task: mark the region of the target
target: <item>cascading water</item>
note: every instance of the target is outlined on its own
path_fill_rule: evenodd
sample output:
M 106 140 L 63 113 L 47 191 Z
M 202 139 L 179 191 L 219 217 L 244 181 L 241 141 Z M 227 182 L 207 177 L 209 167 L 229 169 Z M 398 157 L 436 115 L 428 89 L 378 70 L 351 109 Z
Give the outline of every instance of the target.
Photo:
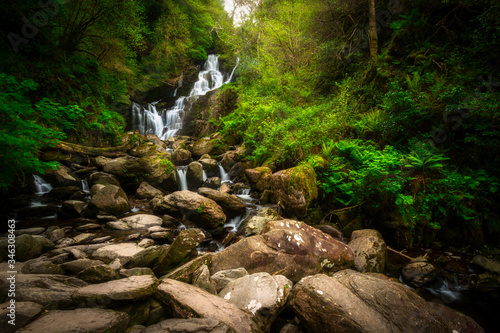
M 41 177 L 37 175 L 33 175 L 34 179 L 34 183 L 36 191 L 35 194 L 38 195 L 42 195 L 49 192 L 51 189 L 52 191 L 52 186 L 46 181 Z
M 199 96 L 204 95 L 208 92 L 217 89 L 225 83 L 229 83 L 239 62 L 239 58 L 232 72 L 224 82 L 224 76 L 219 70 L 218 56 L 211 54 L 205 63 L 204 68 L 198 75 L 198 79 L 188 97 L 183 96 L 179 97 L 171 109 L 162 109 L 158 110 L 156 106 L 158 102 L 147 104 L 146 107 L 134 102 L 132 104 L 132 128 L 139 131 L 142 134 L 156 134 L 161 140 L 165 140 L 170 137 L 175 136 L 182 127 L 186 99 L 194 100 Z M 176 97 L 178 88 L 182 86 L 182 75 L 178 82 L 178 85 L 174 92 Z
M 220 163 L 219 161 L 218 165 L 220 174 L 220 178 L 222 183 L 226 182 L 230 182 L 230 178 L 229 176 L 224 169 Z
M 187 181 L 187 166 L 179 166 L 176 168 L 179 182 L 179 187 L 181 191 L 188 190 Z
M 82 179 L 82 191 L 86 193 L 90 193 L 90 187 L 89 189 L 88 179 L 86 178 L 84 179 Z

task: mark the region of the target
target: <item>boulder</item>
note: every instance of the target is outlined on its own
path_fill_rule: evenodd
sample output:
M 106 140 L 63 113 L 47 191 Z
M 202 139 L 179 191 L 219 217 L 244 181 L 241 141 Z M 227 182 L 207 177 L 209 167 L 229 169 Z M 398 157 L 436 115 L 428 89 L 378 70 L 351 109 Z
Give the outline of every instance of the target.
M 289 297 L 289 304 L 308 332 L 410 332 L 484 332 L 482 328 L 471 319 L 450 309 L 443 311 L 446 307 L 427 302 L 411 290 L 397 281 L 375 273 L 360 273 L 350 270 L 344 270 L 335 274 L 331 277 L 321 274 L 304 278 L 294 287 Z
M 160 256 L 153 270 L 157 276 L 163 275 L 181 263 L 190 259 L 191 254 L 195 251 L 195 255 L 197 255 L 196 247 L 205 239 L 205 235 L 201 230 L 192 228 L 193 229 L 186 229 L 181 231 L 172 244 L 168 247 L 167 251 Z
M 114 185 L 120 187 L 121 187 L 121 185 L 117 178 L 113 175 L 108 173 L 102 172 L 93 172 L 89 177 L 89 184 L 92 186 L 97 184 L 104 185 Z
M 152 267 L 165 252 L 166 248 L 162 246 L 155 245 L 146 248 L 142 251 L 139 252 L 134 255 L 125 263 L 125 267 L 129 268 L 144 267 Z
M 116 259 L 119 259 L 123 266 L 129 261 L 130 261 L 133 256 L 140 252 L 146 250 L 142 247 L 141 247 L 134 243 L 121 243 L 119 244 L 113 244 L 104 246 L 99 248 L 93 252 L 92 257 L 95 259 L 101 260 L 106 263 L 109 263 Z
M 172 163 L 176 166 L 182 166 L 190 164 L 193 160 L 190 151 L 185 149 L 177 149 L 172 153 L 171 157 Z
M 201 163 L 205 172 L 207 177 L 218 177 L 219 175 L 219 166 L 217 160 L 213 159 L 209 158 L 211 157 L 205 158 L 202 155 L 202 159 L 201 157 L 198 162 Z
M 218 293 L 230 283 L 230 282 L 240 278 L 248 275 L 248 273 L 245 268 L 241 267 L 241 268 L 232 269 L 220 271 L 216 273 L 211 276 L 211 280 L 214 282 L 217 292 Z
M 222 209 L 225 215 L 230 219 L 243 214 L 246 212 L 246 206 L 244 202 L 239 198 L 237 196 L 226 193 L 223 193 L 213 189 L 207 188 L 198 188 L 198 193 L 206 197 L 215 201 Z
M 108 304 L 113 301 L 135 301 L 145 299 L 152 295 L 156 291 L 157 279 L 151 275 L 141 275 L 139 276 L 133 276 L 121 279 L 98 284 L 89 285 L 78 289 L 74 292 L 72 296 L 75 301 L 90 304 L 95 303 Z
M 332 225 L 324 224 L 326 225 L 315 225 L 314 227 L 329 235 L 333 238 L 338 240 L 343 241 L 344 239 L 342 232 L 336 227 Z
M 110 266 L 103 264 L 98 265 L 94 265 L 87 268 L 78 273 L 76 277 L 88 283 L 93 284 L 101 283 L 113 280 L 117 278 L 118 276 L 115 270 L 113 270 Z
M 81 179 L 67 167 L 65 165 L 59 164 L 56 169 L 46 169 L 44 177 L 53 187 L 60 187 L 75 186 L 80 188 L 81 184 Z
M 242 308 L 250 311 L 255 316 L 263 331 L 269 331 L 272 323 L 283 308 L 293 285 L 292 282 L 282 275 L 276 275 L 272 276 L 265 272 L 245 276 L 238 279 L 231 281 L 225 288 L 220 291 L 219 296 Z
M 220 188 L 221 186 L 221 179 L 218 177 L 209 177 L 211 178 L 207 178 L 201 187 L 210 188 L 216 190 Z M 221 193 L 223 193 L 222 191 Z
M 193 281 L 192 285 L 200 288 L 212 294 L 217 294 L 217 292 L 214 281 L 212 280 L 210 275 L 210 271 L 207 265 L 203 265 L 193 273 Z
M 44 305 L 49 305 L 56 307 L 67 307 L 72 305 L 73 301 L 70 296 L 76 289 L 87 285 L 87 283 L 79 279 L 62 275 L 38 274 L 17 274 L 15 280 L 15 298 L 16 302 L 23 301 L 33 302 Z M 10 287 L 10 282 L 6 279 L 10 276 L 6 273 L 0 273 L 0 295 L 6 296 Z
M 234 331 L 230 327 L 223 323 L 217 320 L 210 318 L 193 318 L 189 319 L 170 319 L 162 321 L 157 324 L 149 326 L 140 333 L 162 333 L 166 332 L 175 333 L 229 333 Z
M 166 150 L 161 147 L 157 147 L 153 142 L 146 142 L 142 144 L 141 144 L 136 147 L 135 147 L 128 151 L 129 154 L 136 157 L 142 157 L 154 155 L 158 153 L 159 152 L 166 152 Z
M 253 320 L 252 314 L 248 311 L 244 310 L 222 298 L 211 294 L 201 289 L 179 281 L 164 278 L 158 286 L 157 295 L 158 299 L 168 308 L 174 317 L 187 318 L 199 317 L 204 318 L 210 318 L 222 322 L 238 333 L 253 332 L 260 332 L 260 330 Z
M 152 270 L 150 268 L 146 267 L 134 267 L 136 268 L 125 269 L 121 269 L 119 272 L 120 276 L 123 277 L 139 276 L 144 275 L 150 275 L 154 276 L 154 274 Z
M 64 270 L 57 265 L 48 260 L 47 258 L 40 257 L 26 261 L 21 269 L 21 273 L 26 274 L 64 274 Z
M 250 169 L 245 170 L 245 175 L 249 183 L 254 191 L 262 192 L 267 189 L 268 189 L 270 185 L 270 181 L 272 173 L 271 169 L 267 167 L 260 167 L 256 168 Z
M 161 226 L 163 222 L 162 218 L 154 215 L 146 214 L 136 214 L 138 215 L 129 216 L 121 219 L 116 222 L 126 223 L 130 229 L 136 229 L 149 228 L 155 226 Z
M 495 260 L 486 258 L 480 255 L 475 255 L 472 261 L 473 263 L 474 264 L 480 267 L 489 272 L 500 275 L 500 262 Z
M 49 312 L 32 323 L 17 331 L 26 333 L 29 332 L 37 333 L 41 332 L 62 333 L 83 333 L 106 332 L 124 332 L 128 325 L 129 319 L 128 314 L 108 309 L 99 309 L 82 308 L 73 310 L 54 310 Z
M 77 200 L 68 200 L 63 202 L 61 209 L 61 213 L 62 213 L 68 216 L 81 216 L 83 211 L 87 204 L 85 202 Z
M 65 236 L 65 231 L 57 226 L 50 226 L 45 233 L 48 239 L 53 242 L 56 242 L 61 239 Z
M 212 259 L 211 273 L 215 273 L 222 270 L 243 267 L 251 274 L 259 272 L 266 272 L 270 274 L 279 274 L 283 275 L 295 283 L 305 276 L 321 273 L 332 274 L 340 270 L 350 268 L 354 260 L 354 255 L 351 249 L 343 243 L 334 239 L 318 230 L 301 222 L 290 220 L 269 221 L 260 235 L 249 237 L 242 240 L 215 254 Z
M 222 230 L 226 220 L 226 216 L 220 207 L 215 201 L 190 191 L 178 191 L 159 199 L 156 198 L 151 201 L 152 210 L 156 213 L 163 213 L 187 220 L 194 223 L 200 227 L 209 230 Z
M 43 196 L 46 197 L 51 198 L 55 200 L 66 200 L 71 199 L 72 196 L 79 192 L 80 192 L 80 188 L 76 186 L 67 186 L 63 187 L 56 187 L 51 190 Z
M 302 164 L 293 168 L 280 171 L 273 174 L 270 180 L 271 202 L 280 204 L 284 209 L 284 213 L 289 216 L 294 216 L 301 218 L 307 216 L 307 210 L 311 203 L 317 199 L 318 194 L 316 182 L 316 176 L 313 168 L 308 164 Z
M 203 167 L 201 163 L 197 162 L 191 162 L 188 166 L 186 173 L 187 184 L 189 190 L 195 191 L 202 185 L 204 181 L 203 172 Z
M 120 215 L 125 213 L 130 210 L 128 199 L 125 193 L 121 188 L 114 185 L 106 185 L 95 193 L 87 206 L 85 210 L 85 214 L 91 217 L 95 217 L 98 215 L 104 215 L 108 214 L 115 215 Z
M 260 234 L 268 222 L 273 221 L 280 220 L 284 219 L 273 209 L 265 207 L 258 209 L 257 214 L 243 221 L 238 229 L 240 233 L 247 237 Z
M 0 327 L 2 327 L 4 333 L 12 333 L 20 327 L 22 327 L 29 323 L 29 322 L 42 312 L 43 306 L 39 304 L 32 302 L 16 302 L 13 304 L 7 302 L 0 305 Z M 12 320 L 7 315 L 11 313 L 12 305 L 14 306 L 15 316 L 15 325 L 9 324 L 8 321 Z M 10 305 L 11 309 L 8 308 Z
M 165 194 L 164 193 L 158 189 L 150 185 L 146 182 L 142 182 L 139 186 L 136 192 L 136 198 L 141 199 L 151 199 L 155 197 L 161 197 Z
M 64 271 L 68 273 L 75 274 L 75 275 L 88 268 L 92 266 L 100 265 L 104 263 L 103 262 L 99 260 L 83 259 L 78 259 L 73 261 L 67 262 L 60 264 L 60 266 Z
M 401 277 L 404 282 L 414 288 L 418 288 L 422 287 L 429 286 L 433 283 L 440 277 L 440 273 L 436 267 L 422 258 L 417 258 L 408 264 L 404 266 L 401 272 Z
M 354 267 L 360 272 L 383 273 L 384 271 L 387 260 L 387 247 L 385 242 L 381 235 L 377 230 L 369 229 L 360 230 L 354 231 L 351 236 L 351 240 L 348 245 L 354 253 L 355 257 L 354 263 Z
M 43 248 L 42 244 L 36 237 L 32 235 L 25 234 L 15 238 L 15 257 L 16 261 L 26 261 L 40 256 L 43 252 Z M 3 260 L 7 261 L 9 252 L 7 251 L 8 239 L 4 238 L 0 240 L 0 253 Z
M 206 154 L 213 155 L 218 155 L 224 153 L 227 149 L 224 143 L 219 139 L 212 139 L 205 137 L 194 142 L 192 152 L 193 156 L 197 157 L 201 157 L 201 156 Z

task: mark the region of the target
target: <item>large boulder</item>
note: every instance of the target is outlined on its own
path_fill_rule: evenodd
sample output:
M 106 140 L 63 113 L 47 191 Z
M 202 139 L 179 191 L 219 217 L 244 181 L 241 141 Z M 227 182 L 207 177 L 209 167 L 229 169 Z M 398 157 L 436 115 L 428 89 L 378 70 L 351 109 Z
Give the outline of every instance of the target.
M 353 250 L 355 257 L 354 265 L 357 270 L 361 272 L 383 273 L 387 259 L 387 247 L 385 242 L 381 235 L 377 230 L 369 229 L 360 230 L 354 231 L 351 236 L 351 240 L 348 245 Z
M 172 153 L 171 157 L 172 161 L 175 166 L 182 166 L 190 164 L 192 161 L 191 151 L 184 149 L 177 149 Z
M 224 153 L 227 149 L 226 145 L 219 139 L 215 138 L 216 139 L 212 139 L 205 137 L 198 140 L 193 144 L 193 148 L 192 152 L 195 157 L 200 157 L 205 154 L 214 155 L 218 155 Z
M 272 221 L 281 220 L 283 219 L 275 210 L 267 207 L 263 207 L 258 210 L 257 214 L 247 219 L 242 222 L 238 229 L 240 233 L 247 237 L 260 234 L 268 222 Z
M 151 199 L 155 197 L 161 197 L 165 194 L 162 191 L 150 185 L 146 182 L 142 182 L 136 191 L 136 198 L 141 199 Z
M 203 169 L 208 177 L 218 177 L 220 174 L 219 170 L 219 166 L 217 160 L 209 158 L 203 158 L 202 156 L 198 162 L 202 164 L 203 165 Z
M 12 333 L 18 329 L 19 327 L 23 327 L 27 324 L 39 314 L 43 311 L 43 306 L 39 304 L 32 302 L 20 302 L 18 301 L 14 303 L 7 302 L 0 305 L 0 325 L 2 328 L 4 333 Z M 15 318 L 15 325 L 9 324 L 8 321 L 11 321 L 11 318 Z
M 158 298 L 169 310 L 173 317 L 188 318 L 209 318 L 217 320 L 225 324 L 238 333 L 255 332 L 260 332 L 259 328 L 253 320 L 253 316 L 249 311 L 241 309 L 237 306 L 220 297 L 211 294 L 201 289 L 179 281 L 168 279 L 163 279 L 159 285 L 156 294 Z
M 128 325 L 129 320 L 129 316 L 125 313 L 107 309 L 99 309 L 81 308 L 73 310 L 56 310 L 50 311 L 45 315 L 41 317 L 37 320 L 17 331 L 26 333 L 30 332 L 37 333 L 41 332 L 62 333 L 74 333 L 117 332 L 124 332 Z
M 246 238 L 213 255 L 212 261 L 211 272 L 215 273 L 222 270 L 243 267 L 251 274 L 259 272 L 266 272 L 270 274 L 279 274 L 283 275 L 295 283 L 305 276 L 321 273 L 332 274 L 340 270 L 350 268 L 354 259 L 354 254 L 348 246 L 341 242 L 336 240 L 316 229 L 301 222 L 291 220 L 270 221 L 260 235 Z
M 317 199 L 318 193 L 316 183 L 316 176 L 313 168 L 308 164 L 301 164 L 299 166 L 274 173 L 271 177 L 270 183 L 271 193 L 271 201 L 280 204 L 284 209 L 284 213 L 289 216 L 295 216 L 299 218 L 305 217 L 307 213 L 307 209 L 313 201 Z
M 244 276 L 229 283 L 224 289 L 220 291 L 219 296 L 242 308 L 249 310 L 253 313 L 264 331 L 269 331 L 272 323 L 282 309 L 286 302 L 289 294 L 293 285 L 292 282 L 282 275 L 276 275 L 272 276 L 268 273 L 262 272 Z
M 146 214 L 138 214 L 136 215 L 130 216 L 117 220 L 116 222 L 124 223 L 131 229 L 149 228 L 155 226 L 161 226 L 163 222 L 162 218 L 154 215 Z
M 401 277 L 404 282 L 409 285 L 415 288 L 428 287 L 435 283 L 440 276 L 440 271 L 431 263 L 427 262 L 426 258 L 419 257 L 413 260 L 409 263 L 404 266 L 401 272 Z
M 175 217 L 182 218 L 194 223 L 198 226 L 210 230 L 222 230 L 223 227 L 226 220 L 226 216 L 220 206 L 215 201 L 190 191 L 178 191 L 159 199 L 161 198 L 156 198 L 151 201 L 151 205 L 155 213 L 162 213 L 171 215 Z
M 245 169 L 245 175 L 247 179 L 253 190 L 255 190 L 259 192 L 263 192 L 264 190 L 268 189 L 270 185 L 270 181 L 272 173 L 271 169 L 267 167 L 259 167 L 251 169 Z
M 124 191 L 120 187 L 113 185 L 105 185 L 93 195 L 90 201 L 85 210 L 85 214 L 91 217 L 95 217 L 98 215 L 120 215 L 125 213 L 130 210 L 128 199 Z
M 42 243 L 38 241 L 36 237 L 32 235 L 25 234 L 15 238 L 15 259 L 18 261 L 24 261 L 35 258 L 41 255 L 43 251 Z M 7 251 L 9 242 L 7 238 L 0 239 L 0 254 L 3 260 L 7 260 L 9 252 Z
M 363 274 L 350 270 L 345 270 L 335 274 L 331 277 L 323 274 L 306 277 L 295 285 L 289 298 L 290 305 L 308 332 L 410 332 L 484 332 L 482 328 L 469 317 L 438 304 L 427 302 L 411 290 L 395 280 L 386 277 L 380 274 L 370 273 Z
M 186 178 L 189 191 L 190 190 L 195 191 L 202 185 L 204 181 L 203 172 L 203 167 L 201 163 L 197 162 L 192 162 L 188 165 L 186 173 Z
M 89 182 L 91 186 L 98 184 L 105 185 L 110 185 L 121 186 L 120 183 L 114 175 L 108 173 L 102 172 L 93 172 L 89 177 Z
M 81 187 L 81 179 L 67 167 L 61 164 L 55 169 L 49 169 L 45 171 L 44 178 L 54 187 L 63 187 L 74 186 Z
M 123 266 L 130 261 L 137 253 L 147 250 L 134 243 L 121 243 L 119 244 L 113 244 L 104 246 L 99 248 L 93 252 L 92 257 L 95 259 L 101 260 L 106 263 L 109 263 L 118 258 Z
M 220 206 L 227 217 L 229 219 L 242 215 L 246 212 L 246 207 L 245 203 L 241 199 L 234 195 L 231 195 L 227 193 L 223 193 L 213 189 L 207 188 L 198 188 L 198 193 L 208 198 L 213 200 Z
M 168 158 L 168 154 L 159 154 L 152 156 L 147 156 L 139 158 L 128 156 L 117 158 L 107 162 L 103 167 L 104 171 L 115 175 L 125 189 L 135 191 L 142 182 L 145 181 L 152 186 L 167 191 L 175 191 L 178 187 L 176 179 L 176 168 Z

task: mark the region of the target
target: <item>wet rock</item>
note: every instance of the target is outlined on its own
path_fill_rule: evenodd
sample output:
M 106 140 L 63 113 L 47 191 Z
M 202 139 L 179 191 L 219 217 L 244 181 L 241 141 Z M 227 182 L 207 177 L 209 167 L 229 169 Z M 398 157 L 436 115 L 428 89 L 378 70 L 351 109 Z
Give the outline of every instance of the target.
M 42 243 L 37 240 L 34 235 L 29 235 L 25 234 L 20 236 L 16 237 L 15 242 L 16 247 L 15 250 L 15 255 L 16 261 L 24 261 L 38 257 L 42 254 L 43 250 Z M 7 261 L 9 252 L 7 251 L 8 239 L 4 238 L 0 240 L 0 253 L 3 260 Z
M 92 230 L 101 229 L 102 226 L 100 224 L 92 223 L 88 223 L 77 227 L 76 228 L 75 230 L 80 231 L 87 231 Z
M 228 149 L 221 140 L 217 139 L 212 139 L 205 137 L 196 141 L 193 145 L 192 153 L 194 157 L 200 157 L 205 154 L 214 155 L 218 155 L 223 153 Z
M 63 187 L 72 186 L 81 187 L 81 179 L 73 172 L 69 168 L 64 165 L 60 164 L 56 169 L 50 169 L 46 170 L 44 177 L 53 187 Z
M 87 283 L 79 279 L 62 275 L 36 274 L 18 274 L 15 281 L 16 289 L 16 302 L 21 301 L 29 301 L 44 305 L 50 304 L 55 307 L 67 307 L 72 305 L 73 301 L 70 295 L 78 288 L 87 285 Z M 5 273 L 0 273 L 0 295 L 7 295 L 10 285 L 9 280 L 7 280 L 8 275 Z
M 92 258 L 101 260 L 106 263 L 109 263 L 118 258 L 123 265 L 130 261 L 132 257 L 142 251 L 147 250 L 143 248 L 134 243 L 123 243 L 117 244 L 107 245 L 100 248 L 93 252 Z
M 116 221 L 117 219 L 117 217 L 113 215 L 107 214 L 99 214 L 101 215 L 97 215 L 96 218 L 97 222 L 104 223 L 112 221 Z
M 180 333 L 229 333 L 234 331 L 230 327 L 223 323 L 217 320 L 210 318 L 193 318 L 191 319 L 171 319 L 165 320 L 157 324 L 148 327 L 141 333 L 161 333 L 163 332 Z
M 120 187 L 121 187 L 121 185 L 117 178 L 113 175 L 108 173 L 102 172 L 94 172 L 96 173 L 92 173 L 89 177 L 89 183 L 91 186 L 99 184 L 102 185 L 114 185 Z
M 19 236 L 24 234 L 31 235 L 38 235 L 43 233 L 46 229 L 43 227 L 32 227 L 34 228 L 20 229 L 14 231 L 14 235 Z
M 169 247 L 166 252 L 161 255 L 154 267 L 153 270 L 157 276 L 163 275 L 181 263 L 181 262 L 190 260 L 193 252 L 196 256 L 197 252 L 196 247 L 205 239 L 205 235 L 200 229 L 190 229 L 182 230 Z
M 64 270 L 58 266 L 47 259 L 47 258 L 40 257 L 38 258 L 29 260 L 25 262 L 21 270 L 21 273 L 26 274 L 64 274 Z
M 164 193 L 158 189 L 150 185 L 146 182 L 142 182 L 139 186 L 136 192 L 136 198 L 141 199 L 151 199 L 158 196 L 159 197 L 163 197 Z
M 331 277 L 321 274 L 304 278 L 294 287 L 289 298 L 290 305 L 308 332 L 438 332 L 484 332 L 472 319 L 452 310 L 443 311 L 446 307 L 427 302 L 402 284 L 379 274 L 363 274 L 348 269 L 335 274 Z
M 259 209 L 256 215 L 251 217 L 247 220 L 243 221 L 238 230 L 246 237 L 248 237 L 252 235 L 256 235 L 260 234 L 268 222 L 271 221 L 282 220 L 283 218 L 273 209 L 268 208 L 264 207 Z
M 193 281 L 192 285 L 204 290 L 212 294 L 217 294 L 216 287 L 215 289 L 215 284 L 211 278 L 209 269 L 207 265 L 203 265 L 198 269 L 196 270 L 193 276 Z
M 101 283 L 113 280 L 118 277 L 116 271 L 111 268 L 108 265 L 103 264 L 99 265 L 96 265 L 86 268 L 77 274 L 77 278 L 82 280 L 88 283 L 93 284 Z
M 161 226 L 163 222 L 161 217 L 155 216 L 156 215 L 144 214 L 137 214 L 139 215 L 135 215 L 123 218 L 117 221 L 117 222 L 121 222 L 126 223 L 129 227 L 131 229 L 136 229 L 147 228 L 155 226 Z
M 130 210 L 128 199 L 125 193 L 121 188 L 114 185 L 106 185 L 95 193 L 87 206 L 85 210 L 85 214 L 91 217 L 104 214 L 119 215 L 126 213 Z
M 108 304 L 113 301 L 135 301 L 145 299 L 153 294 L 156 289 L 157 279 L 151 275 L 143 275 L 139 276 L 133 276 L 121 279 L 98 284 L 89 285 L 78 289 L 71 295 L 76 302 L 83 302 L 87 304 L 97 303 Z
M 160 231 L 158 232 L 154 232 L 150 233 L 149 237 L 156 241 L 160 244 L 169 244 L 173 242 L 174 238 L 173 234 L 169 231 Z
M 255 316 L 263 331 L 269 331 L 271 325 L 285 304 L 292 287 L 292 282 L 282 275 L 272 275 L 264 272 L 248 275 L 232 281 L 219 293 L 219 296 L 240 307 L 251 311 Z
M 89 243 L 95 236 L 94 234 L 88 233 L 82 233 L 74 236 L 73 239 L 74 239 L 76 244 L 80 244 Z
M 55 242 L 59 241 L 61 239 L 65 236 L 65 233 L 63 229 L 61 229 L 57 226 L 52 226 L 47 229 L 46 234 L 47 237 L 50 241 Z
M 252 314 L 221 298 L 196 287 L 177 281 L 169 279 L 163 279 L 159 285 L 157 293 L 158 298 L 169 310 L 175 317 L 186 318 L 200 317 L 205 318 L 209 318 L 220 321 L 239 333 L 252 332 L 259 332 L 258 326 L 254 323 Z
M 44 195 L 44 197 L 46 197 L 51 198 L 57 200 L 67 200 L 71 198 L 74 194 L 80 191 L 80 188 L 77 186 L 66 186 L 64 187 L 56 187 Z
M 220 188 L 221 186 L 221 179 L 218 177 L 210 177 L 203 183 L 201 187 L 208 188 L 216 190 Z M 226 192 L 220 192 L 223 193 L 228 193 Z
M 106 242 L 110 240 L 111 240 L 111 236 L 105 236 L 103 237 L 95 238 L 90 242 L 93 244 L 98 244 Z
M 119 272 L 120 276 L 123 277 L 137 276 L 144 275 L 150 275 L 154 276 L 154 274 L 152 270 L 150 268 L 146 267 L 134 267 L 136 268 L 125 269 L 121 269 Z
M 270 185 L 270 181 L 272 173 L 271 169 L 267 167 L 257 167 L 259 168 L 249 169 L 245 170 L 245 175 L 249 183 L 254 191 L 262 192 L 267 189 L 268 189 Z
M 480 255 L 478 255 L 473 258 L 472 262 L 476 265 L 480 267 L 489 272 L 500 275 L 500 262 L 495 261 L 491 259 L 486 258 Z
M 26 333 L 31 332 L 36 333 L 40 332 L 63 333 L 76 332 L 80 333 L 103 332 L 124 332 L 127 327 L 129 319 L 127 314 L 125 313 L 107 309 L 98 309 L 82 308 L 74 310 L 57 310 L 49 311 L 48 313 L 32 323 L 17 331 Z
M 106 223 L 106 228 L 114 230 L 122 230 L 120 231 L 128 230 L 132 229 L 128 224 L 122 221 L 111 221 Z
M 78 259 L 76 260 L 60 264 L 60 266 L 63 270 L 67 272 L 75 275 L 88 268 L 94 266 L 103 264 L 103 262 L 99 260 L 83 259 Z
M 330 225 L 316 225 L 315 228 L 329 235 L 333 238 L 342 241 L 344 240 L 342 233 L 339 229 L 334 226 Z
M 202 228 L 209 230 L 222 230 L 226 220 L 226 216 L 220 207 L 215 201 L 190 191 L 178 191 L 159 199 L 155 198 L 151 202 L 152 207 L 154 212 L 159 213 L 164 213 L 190 221 Z
M 243 214 L 246 212 L 246 205 L 241 199 L 234 195 L 223 193 L 213 189 L 200 187 L 198 190 L 198 193 L 206 197 L 215 201 L 222 209 L 226 216 L 230 219 Z
M 155 243 L 155 241 L 151 239 L 145 238 L 138 243 L 138 245 L 144 248 L 147 248 L 154 245 Z
M 387 247 L 384 240 L 378 231 L 371 229 L 355 230 L 351 236 L 351 240 L 348 245 L 353 251 L 355 256 L 354 267 L 360 272 L 384 273 L 384 271 L 387 260 Z
M 304 164 L 293 168 L 277 172 L 272 175 L 270 180 L 271 200 L 273 203 L 277 203 L 283 207 L 286 215 L 291 216 L 295 216 L 301 218 L 306 216 L 308 208 L 314 200 L 316 200 L 318 195 L 316 181 L 316 176 L 313 168 L 308 164 Z
M 440 273 L 436 267 L 430 263 L 423 261 L 413 261 L 403 267 L 401 274 L 403 281 L 407 284 L 415 288 L 418 288 L 430 285 L 438 279 L 440 275 Z
M 17 302 L 14 304 L 15 318 L 15 325 L 12 325 L 7 322 L 11 319 L 7 316 L 12 312 L 8 307 L 13 305 L 9 302 L 5 302 L 7 303 L 0 304 L 0 327 L 2 327 L 4 333 L 12 333 L 17 330 L 17 329 L 26 325 L 38 315 L 42 312 L 43 306 L 39 304 L 32 302 Z
M 167 250 L 162 246 L 158 246 L 154 245 L 147 248 L 139 252 L 134 255 L 126 262 L 125 267 L 129 268 L 138 267 L 152 267 L 158 260 Z
M 185 149 L 177 149 L 172 153 L 171 157 L 172 163 L 176 166 L 184 166 L 189 164 L 193 161 L 192 156 L 190 151 Z
M 167 215 L 163 215 L 162 220 L 162 226 L 167 228 L 176 227 L 181 223 L 179 220 L 171 216 Z
M 230 283 L 230 282 L 245 276 L 249 274 L 248 273 L 246 269 L 242 267 L 239 268 L 220 271 L 219 271 L 211 276 L 212 281 L 216 284 L 215 285 L 217 292 L 218 293 Z
M 186 173 L 186 177 L 188 188 L 188 189 L 192 191 L 196 191 L 203 183 L 204 182 L 203 175 L 203 167 L 201 163 L 197 162 L 192 162 L 188 165 Z
M 219 175 L 219 166 L 217 160 L 213 159 L 206 155 L 201 157 L 198 162 L 201 163 L 205 172 L 207 177 L 218 177 Z

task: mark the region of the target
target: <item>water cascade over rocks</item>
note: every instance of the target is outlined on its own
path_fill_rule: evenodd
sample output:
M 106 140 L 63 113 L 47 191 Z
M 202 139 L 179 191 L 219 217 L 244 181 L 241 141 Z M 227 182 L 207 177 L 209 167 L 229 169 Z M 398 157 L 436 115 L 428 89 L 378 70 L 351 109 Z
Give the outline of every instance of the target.
M 159 102 L 150 103 L 145 106 L 132 102 L 132 129 L 137 130 L 142 134 L 156 134 L 162 141 L 178 135 L 178 131 L 182 128 L 182 124 L 186 102 L 196 100 L 198 96 L 204 95 L 208 92 L 216 89 L 220 87 L 225 83 L 229 83 L 239 62 L 235 66 L 229 76 L 224 81 L 224 75 L 220 72 L 219 67 L 218 56 L 211 54 L 208 58 L 204 65 L 204 69 L 198 73 L 198 81 L 194 83 L 194 86 L 188 97 L 184 96 L 180 96 L 176 101 L 174 106 L 169 109 L 158 109 L 155 105 Z M 174 97 L 177 93 L 177 89 L 182 86 L 182 75 L 174 92 Z
M 42 195 L 49 192 L 52 188 L 51 184 L 46 181 L 41 177 L 37 175 L 33 175 L 34 179 L 35 188 L 36 190 L 35 194 L 38 195 Z

